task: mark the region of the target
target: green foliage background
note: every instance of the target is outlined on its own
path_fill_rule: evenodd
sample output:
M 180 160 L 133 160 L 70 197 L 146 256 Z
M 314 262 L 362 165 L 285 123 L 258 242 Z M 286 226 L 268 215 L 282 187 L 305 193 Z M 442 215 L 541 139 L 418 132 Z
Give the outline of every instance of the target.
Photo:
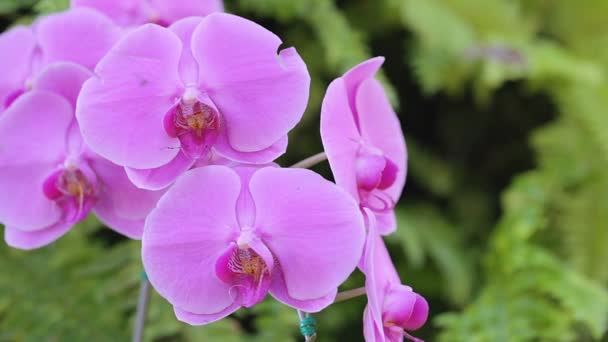
M 301 125 L 291 134 L 288 154 L 280 160 L 284 166 L 321 150 L 318 122 L 319 104 L 329 81 L 362 60 L 375 55 L 387 56 L 382 78 L 399 113 L 408 143 L 409 157 L 408 183 L 398 208 L 399 230 L 387 241 L 403 280 L 430 300 L 431 320 L 417 335 L 431 341 L 608 341 L 608 171 L 608 0 L 526 0 L 230 0 L 225 2 L 228 11 L 253 19 L 279 34 L 288 46 L 296 46 L 307 63 L 313 79 L 310 106 Z M 125 241 L 90 218 L 52 246 L 28 253 L 0 246 L 0 341 L 125 341 L 129 339 L 141 270 L 138 241 Z M 241 310 L 228 319 L 203 327 L 190 327 L 175 321 L 170 306 L 155 294 L 151 301 L 146 341 L 298 341 L 296 312 L 269 299 L 250 310 Z M 361 341 L 361 316 L 365 301 L 364 297 L 330 307 L 318 315 L 320 341 Z M 67 7 L 67 0 L 1 0 L 0 21 L 4 27 Z M 364 278 L 356 272 L 343 288 L 361 287 Z M 330 177 L 326 164 L 316 170 Z

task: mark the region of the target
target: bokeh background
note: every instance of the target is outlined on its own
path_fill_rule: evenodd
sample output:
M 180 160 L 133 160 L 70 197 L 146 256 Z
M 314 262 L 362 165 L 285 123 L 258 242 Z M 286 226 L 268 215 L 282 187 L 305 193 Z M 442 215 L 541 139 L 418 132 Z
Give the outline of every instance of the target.
M 409 150 L 409 175 L 404 194 L 398 206 L 399 230 L 386 240 L 402 279 L 429 300 L 431 311 L 427 325 L 413 334 L 429 341 L 500 341 L 607 341 L 608 298 L 608 0 L 226 0 L 226 10 L 259 22 L 282 37 L 286 46 L 295 46 L 306 61 L 312 77 L 311 103 L 302 123 L 290 135 L 290 147 L 280 163 L 285 166 L 322 150 L 319 133 L 319 108 L 327 83 L 367 57 L 381 55 L 387 58 L 381 77 L 400 116 Z M 124 239 L 90 218 L 56 243 L 31 253 L 0 246 L 0 341 L 126 341 L 130 338 L 141 273 L 139 242 Z M 297 313 L 269 298 L 263 303 L 208 326 L 190 327 L 175 320 L 170 305 L 155 294 L 151 300 L 145 337 L 147 341 L 299 341 Z M 362 341 L 362 315 L 365 297 L 334 305 L 317 315 L 319 341 Z M 0 0 L 0 30 L 67 7 L 67 0 Z M 362 286 L 365 278 L 357 271 L 342 289 Z M 326 162 L 315 169 L 328 178 L 332 177 Z

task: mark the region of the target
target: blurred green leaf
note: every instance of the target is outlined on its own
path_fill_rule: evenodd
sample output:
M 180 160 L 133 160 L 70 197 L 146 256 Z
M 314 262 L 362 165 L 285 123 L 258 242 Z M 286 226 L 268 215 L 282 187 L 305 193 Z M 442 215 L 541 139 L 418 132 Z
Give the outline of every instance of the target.
M 39 0 L 35 7 L 35 11 L 40 14 L 47 14 L 62 11 L 68 8 L 71 0 Z

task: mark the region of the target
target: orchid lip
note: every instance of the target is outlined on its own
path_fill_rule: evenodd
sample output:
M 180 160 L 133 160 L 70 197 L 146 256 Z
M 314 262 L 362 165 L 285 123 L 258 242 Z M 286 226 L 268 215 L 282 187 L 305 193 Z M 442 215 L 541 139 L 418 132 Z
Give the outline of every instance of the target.
M 362 207 L 368 208 L 375 212 L 380 213 L 385 213 L 393 210 L 396 204 L 395 201 L 384 190 L 375 189 L 369 192 L 363 191 L 358 192 L 361 199 L 360 203 Z
M 395 286 L 391 286 L 386 295 L 383 307 L 383 325 L 387 328 L 391 329 L 416 330 L 422 326 L 426 321 L 428 314 L 428 305 L 425 299 L 413 291 L 411 287 L 402 284 Z
M 166 132 L 169 136 L 178 138 L 180 140 L 182 151 L 192 159 L 196 160 L 204 158 L 210 154 L 211 148 L 216 141 L 221 124 L 221 119 L 218 109 L 208 96 L 191 87 L 188 87 L 176 105 L 165 116 L 163 124 Z
M 259 254 L 250 246 L 239 241 L 239 243 L 232 242 L 222 255 L 217 259 L 215 267 L 217 277 L 224 283 L 231 285 L 230 291 L 235 301 L 238 301 L 242 306 L 249 307 L 254 305 L 264 298 L 270 285 L 270 277 L 273 265 L 268 265 L 263 256 Z
M 395 201 L 385 190 L 392 186 L 395 182 L 397 177 L 398 169 L 397 165 L 380 150 L 367 144 L 361 143 L 356 159 L 355 172 L 361 205 L 371 209 L 376 212 L 386 212 L 392 210 L 395 205 Z
M 96 201 L 97 191 L 95 175 L 86 165 L 75 166 L 69 163 L 56 170 L 47 177 L 43 184 L 43 192 L 47 198 L 56 202 L 63 211 L 63 219 L 68 222 L 75 222 L 84 218 L 89 212 Z
M 360 147 L 357 153 L 356 162 L 356 175 L 358 186 L 369 191 L 376 188 L 381 189 L 386 189 L 394 184 L 398 170 L 398 166 L 388 157 L 381 150 L 367 144 L 361 143 Z

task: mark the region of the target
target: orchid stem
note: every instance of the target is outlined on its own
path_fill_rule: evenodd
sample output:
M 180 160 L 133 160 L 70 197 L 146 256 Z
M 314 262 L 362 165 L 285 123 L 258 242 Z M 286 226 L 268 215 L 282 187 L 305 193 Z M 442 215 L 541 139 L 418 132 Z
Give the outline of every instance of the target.
M 305 342 L 312 342 L 316 341 L 317 334 L 316 333 L 316 322 L 312 316 L 308 313 L 297 309 L 298 316 L 300 321 L 300 330 L 301 334 L 305 337 Z M 365 287 L 361 287 L 337 293 L 334 303 L 345 301 L 353 298 L 361 296 L 366 294 L 366 290 Z
M 312 316 L 311 317 L 309 313 L 298 310 L 297 311 L 300 322 L 300 330 L 301 334 L 305 337 L 305 342 L 315 342 L 317 337 L 316 330 L 316 322 Z
M 150 284 L 145 273 L 142 276 L 139 295 L 136 314 L 136 320 L 132 340 L 132 342 L 142 342 L 147 313 L 147 309 L 150 295 Z
M 323 161 L 327 160 L 327 156 L 325 152 L 321 152 L 317 154 L 316 154 L 290 166 L 292 168 L 310 168 L 314 166 Z
M 338 293 L 334 301 L 334 303 L 336 303 L 348 300 L 357 297 L 361 296 L 366 294 L 366 290 L 365 287 L 359 287 L 361 288 L 357 288 L 345 291 Z

